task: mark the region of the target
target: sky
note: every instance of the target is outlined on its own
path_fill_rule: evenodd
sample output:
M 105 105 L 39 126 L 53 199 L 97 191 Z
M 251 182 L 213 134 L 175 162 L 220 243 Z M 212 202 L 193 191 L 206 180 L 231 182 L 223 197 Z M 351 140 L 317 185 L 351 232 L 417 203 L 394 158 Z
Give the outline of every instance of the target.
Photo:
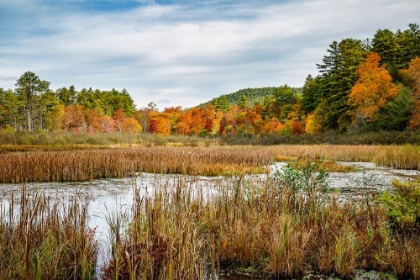
M 24 0 L 0 0 L 0 87 L 14 90 L 16 81 L 26 71 L 32 71 L 43 80 L 49 81 L 53 90 L 74 85 L 78 91 L 83 88 L 128 90 L 139 110 L 152 101 L 161 109 L 174 106 L 192 107 L 218 96 L 246 88 L 278 86 L 286 84 L 293 87 L 302 87 L 308 74 L 314 75 L 318 73 L 316 66 L 327 53 L 329 43 L 347 38 L 363 39 L 372 38 L 377 29 L 406 30 L 409 23 L 420 23 L 420 0 L 262 0 L 255 1 L 247 0 Z

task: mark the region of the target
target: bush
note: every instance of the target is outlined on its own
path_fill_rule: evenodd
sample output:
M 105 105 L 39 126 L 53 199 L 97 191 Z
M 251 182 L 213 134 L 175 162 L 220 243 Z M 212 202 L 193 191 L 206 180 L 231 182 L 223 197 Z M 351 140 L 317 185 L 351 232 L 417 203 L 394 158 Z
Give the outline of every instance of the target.
M 392 183 L 394 190 L 393 192 L 385 192 L 381 197 L 382 203 L 389 207 L 389 217 L 392 223 L 398 230 L 402 230 L 404 232 L 416 230 L 420 230 L 420 180 L 402 182 L 395 179 Z

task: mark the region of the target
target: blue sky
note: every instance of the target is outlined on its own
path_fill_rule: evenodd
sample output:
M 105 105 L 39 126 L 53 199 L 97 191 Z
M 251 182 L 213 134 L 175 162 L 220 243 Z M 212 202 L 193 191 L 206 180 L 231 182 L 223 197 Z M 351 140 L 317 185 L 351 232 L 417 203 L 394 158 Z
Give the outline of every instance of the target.
M 15 81 L 26 71 L 33 71 L 42 79 L 51 82 L 51 89 L 74 85 L 78 91 L 84 87 L 104 90 L 114 88 L 120 90 L 124 88 L 131 94 L 138 108 L 144 107 L 153 100 L 160 108 L 174 106 L 191 107 L 215 97 L 248 87 L 280 86 L 284 84 L 300 87 L 308 74 L 317 75 L 316 63 L 320 63 L 330 43 L 349 37 L 359 39 L 371 38 L 377 29 L 406 29 L 409 23 L 420 23 L 420 2 L 416 0 L 391 1 L 387 0 L 317 0 L 271 1 L 167 0 L 163 1 L 155 0 L 0 0 L 0 88 L 15 88 Z

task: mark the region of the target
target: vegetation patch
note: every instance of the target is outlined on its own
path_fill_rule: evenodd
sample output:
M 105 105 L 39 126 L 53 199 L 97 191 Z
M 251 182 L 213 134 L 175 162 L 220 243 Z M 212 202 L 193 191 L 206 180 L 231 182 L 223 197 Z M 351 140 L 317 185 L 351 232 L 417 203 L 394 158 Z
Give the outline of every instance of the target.
M 324 160 L 313 160 L 309 162 L 311 163 L 310 164 L 313 169 L 318 172 L 322 170 L 326 172 L 353 172 L 357 171 L 357 169 L 351 166 L 346 166 L 338 164 L 332 161 Z M 301 159 L 289 161 L 291 167 L 295 169 L 301 168 L 306 165 L 308 164 L 308 160 L 303 158 L 299 158 Z
M 0 182 L 7 183 L 38 182 L 84 181 L 100 178 L 119 178 L 132 175 L 138 172 L 146 172 L 160 174 L 202 175 L 207 176 L 230 175 L 249 173 L 266 173 L 266 168 L 272 161 L 270 151 L 261 149 L 252 149 L 248 147 L 227 148 L 209 147 L 144 147 L 128 148 L 95 149 L 60 151 L 37 151 L 21 153 L 3 153 L 0 159 Z

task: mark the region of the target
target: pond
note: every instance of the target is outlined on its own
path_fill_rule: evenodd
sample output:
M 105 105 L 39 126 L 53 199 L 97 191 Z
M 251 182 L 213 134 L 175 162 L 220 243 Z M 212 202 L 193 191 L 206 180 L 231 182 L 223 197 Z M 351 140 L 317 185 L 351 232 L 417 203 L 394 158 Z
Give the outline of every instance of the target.
M 113 217 L 119 213 L 128 211 L 133 203 L 134 194 L 136 190 L 140 192 L 142 196 L 152 194 L 157 186 L 165 185 L 182 184 L 188 187 L 199 189 L 208 198 L 217 194 L 219 187 L 233 184 L 236 178 L 191 176 L 169 175 L 159 175 L 142 173 L 132 177 L 119 179 L 94 180 L 90 182 L 72 183 L 31 183 L 26 186 L 28 191 L 45 191 L 47 196 L 68 199 L 72 196 L 77 196 L 89 198 L 88 212 L 91 218 L 89 226 L 96 229 L 96 235 L 101 245 L 102 257 L 109 249 L 109 236 L 107 218 Z M 373 163 L 363 162 L 340 162 L 340 164 L 356 167 L 356 172 L 341 173 L 331 172 L 328 179 L 329 187 L 340 191 L 342 197 L 354 192 L 369 190 L 379 192 L 389 189 L 393 179 L 403 180 L 416 178 L 420 177 L 420 171 L 410 170 L 399 170 L 382 167 L 376 167 Z M 18 195 L 22 186 L 21 184 L 0 184 L 0 191 L 1 198 L 0 205 L 4 209 L 8 208 L 6 199 L 13 193 Z M 238 275 L 232 275 L 224 273 L 216 277 L 221 280 L 245 280 L 262 279 Z M 267 175 L 247 175 L 244 179 L 257 183 L 267 179 Z M 378 275 L 361 271 L 357 279 L 379 279 Z M 280 171 L 285 167 L 286 163 L 275 163 L 269 168 L 272 175 L 276 170 Z M 323 276 L 309 275 L 304 279 L 333 279 Z M 98 262 L 104 262 L 103 257 Z

